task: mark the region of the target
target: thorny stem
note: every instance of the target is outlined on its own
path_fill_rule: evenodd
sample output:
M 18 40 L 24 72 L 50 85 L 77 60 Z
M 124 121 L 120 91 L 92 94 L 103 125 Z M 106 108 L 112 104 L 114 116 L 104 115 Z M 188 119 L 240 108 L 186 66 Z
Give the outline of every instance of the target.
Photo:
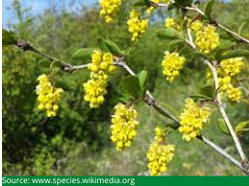
M 231 135 L 233 139 L 238 152 L 243 162 L 243 164 L 248 165 L 248 161 L 243 151 L 242 147 L 238 138 L 234 130 L 226 113 L 221 100 L 220 93 L 218 90 L 217 94 L 216 99 L 218 107 L 228 128 Z M 211 64 L 208 60 L 204 60 L 204 63 L 208 65 L 212 72 L 214 80 L 215 85 L 215 89 L 217 90 L 219 89 L 219 85 L 217 71 L 215 67 L 215 64 Z
M 151 106 L 161 114 L 164 116 L 169 118 L 175 122 L 175 125 L 170 126 L 172 129 L 177 130 L 177 129 L 180 125 L 178 120 L 176 116 L 174 116 L 171 112 L 164 108 L 159 104 L 158 104 L 153 96 L 149 91 L 150 90 L 146 90 L 146 93 L 144 97 L 144 101 L 147 105 Z M 200 140 L 212 148 L 221 155 L 227 159 L 240 169 L 246 174 L 249 175 L 249 170 L 247 161 L 243 163 L 246 165 L 248 166 L 243 166 L 243 164 L 241 164 L 230 155 L 227 152 L 216 145 L 203 136 L 198 136 L 199 141 Z M 17 44 L 16 45 L 24 51 L 31 51 L 39 55 L 48 59 L 52 62 L 53 61 L 58 60 L 37 50 L 27 42 L 17 42 Z M 70 64 L 63 62 L 59 61 L 62 65 L 62 70 L 66 72 L 72 72 L 76 70 L 83 69 L 87 68 L 89 64 L 74 66 Z M 136 75 L 134 71 L 123 61 L 115 61 L 114 65 L 123 67 L 129 74 L 134 76 Z

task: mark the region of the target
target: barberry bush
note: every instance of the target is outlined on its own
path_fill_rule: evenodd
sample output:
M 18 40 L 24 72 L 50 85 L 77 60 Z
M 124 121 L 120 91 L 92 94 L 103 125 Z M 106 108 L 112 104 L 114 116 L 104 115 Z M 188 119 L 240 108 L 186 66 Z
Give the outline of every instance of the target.
M 103 37 L 96 38 L 96 46 L 82 47 L 73 52 L 70 60 L 77 61 L 77 65 L 52 56 L 23 39 L 21 35 L 17 36 L 12 32 L 3 29 L 3 45 L 15 45 L 23 52 L 29 51 L 38 55 L 40 59 L 39 66 L 46 68 L 45 72 L 37 75 L 36 98 L 33 105 L 36 112 L 45 114 L 46 121 L 57 117 L 67 117 L 63 111 L 66 107 L 63 103 L 64 96 L 68 90 L 60 86 L 59 80 L 62 73 L 66 73 L 70 76 L 74 76 L 79 71 L 84 71 L 84 81 L 74 86 L 81 86 L 82 94 L 79 101 L 86 103 L 91 113 L 100 112 L 99 108 L 104 104 L 109 104 L 114 108 L 109 110 L 110 134 L 110 139 L 113 143 L 117 151 L 125 151 L 132 146 L 139 134 L 138 129 L 144 124 L 138 120 L 141 113 L 136 110 L 136 105 L 144 103 L 160 115 L 164 116 L 166 120 L 159 123 L 156 118 L 152 118 L 151 124 L 156 128 L 149 134 L 155 138 L 151 142 L 145 155 L 150 175 L 164 175 L 170 167 L 173 159 L 178 156 L 178 145 L 169 142 L 174 133 L 171 131 L 178 131 L 187 146 L 191 146 L 194 140 L 199 140 L 201 145 L 207 145 L 222 157 L 226 159 L 244 173 L 249 175 L 248 153 L 243 144 L 243 137 L 248 136 L 248 116 L 235 125 L 227 111 L 227 105 L 245 104 L 248 109 L 248 76 L 249 40 L 242 33 L 243 23 L 238 33 L 219 23 L 213 14 L 216 5 L 214 0 L 203 2 L 189 0 L 185 1 L 179 0 L 139 0 L 135 1 L 115 0 L 99 0 L 99 13 L 101 24 L 122 25 L 114 29 L 123 29 L 125 35 L 116 42 L 107 36 L 111 34 L 111 30 Z M 172 89 L 175 82 L 184 81 L 188 75 L 197 73 L 203 70 L 204 84 L 197 90 L 185 95 L 181 103 L 180 113 L 175 115 L 174 105 L 159 102 L 152 92 L 156 91 L 154 78 L 160 74 L 166 89 Z M 229 136 L 236 150 L 236 157 L 226 151 L 225 147 L 208 139 L 216 136 L 203 136 L 208 125 L 217 125 L 223 133 Z M 52 156 L 53 152 L 39 147 L 41 153 L 35 157 L 35 163 L 39 168 L 43 159 L 50 158 L 48 166 L 52 166 L 56 163 Z M 156 55 L 156 60 L 147 64 L 146 58 L 142 57 L 140 63 L 132 64 L 135 55 L 142 56 Z M 160 11 L 168 15 L 161 24 L 155 25 L 156 20 L 160 18 Z M 56 142 L 62 143 L 63 133 L 52 138 Z M 145 44 L 154 46 L 155 50 L 146 50 Z M 150 34 L 151 38 L 145 43 L 139 43 L 145 38 Z M 122 9 L 128 8 L 129 13 L 122 15 Z M 164 90 L 156 94 L 164 97 Z M 210 119 L 213 115 L 217 115 L 216 120 Z M 111 91 L 107 85 L 112 84 Z M 173 94 L 173 89 L 167 92 Z M 41 170 L 40 174 L 47 171 Z M 70 101 L 70 95 L 66 98 Z M 103 130 L 109 130 L 105 126 Z M 123 15 L 122 19 L 117 18 Z

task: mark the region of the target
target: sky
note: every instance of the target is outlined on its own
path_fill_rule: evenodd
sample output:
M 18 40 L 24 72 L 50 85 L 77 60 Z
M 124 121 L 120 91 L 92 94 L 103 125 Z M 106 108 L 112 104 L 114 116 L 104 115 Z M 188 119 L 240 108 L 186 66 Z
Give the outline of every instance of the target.
M 31 7 L 32 9 L 32 13 L 35 14 L 39 14 L 50 7 L 51 7 L 51 5 L 57 2 L 61 3 L 65 2 L 68 6 L 68 4 L 73 1 L 77 2 L 75 4 L 76 7 L 70 7 L 70 4 L 68 7 L 69 10 L 74 10 L 77 8 L 77 4 L 78 6 L 83 3 L 83 5 L 88 6 L 90 6 L 97 3 L 99 1 L 97 0 L 19 0 L 21 3 L 23 7 Z M 13 1 L 14 0 L 3 0 L 2 3 L 2 10 L 3 8 L 2 15 L 2 26 L 5 28 L 7 28 L 7 24 L 8 22 L 15 23 L 17 22 L 17 18 L 13 15 L 13 12 L 8 8 L 12 6 L 11 5 Z M 229 2 L 231 0 L 222 0 L 225 2 Z
M 40 14 L 41 13 L 45 10 L 49 8 L 50 6 L 56 2 L 59 3 L 57 2 L 63 3 L 64 1 L 67 5 L 68 4 L 73 1 L 76 1 L 75 6 L 79 5 L 82 3 L 87 6 L 89 6 L 98 2 L 98 0 L 57 0 L 20 0 L 21 3 L 23 7 L 31 7 L 32 9 L 32 13 L 36 14 Z M 7 24 L 8 22 L 15 23 L 17 22 L 16 18 L 13 14 L 13 12 L 8 8 L 10 8 L 13 1 L 14 0 L 3 0 L 2 3 L 2 10 L 3 8 L 2 15 L 2 23 L 4 28 L 7 28 Z M 75 9 L 77 7 L 70 7 L 71 10 Z

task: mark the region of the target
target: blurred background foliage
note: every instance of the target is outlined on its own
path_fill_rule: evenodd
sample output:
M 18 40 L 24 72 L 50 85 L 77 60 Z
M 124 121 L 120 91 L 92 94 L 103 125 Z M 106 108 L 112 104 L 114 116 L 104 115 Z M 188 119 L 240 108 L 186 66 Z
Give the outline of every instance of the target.
M 162 117 L 151 108 L 141 103 L 137 104 L 141 126 L 138 131 L 138 135 L 131 148 L 123 152 L 117 152 L 109 139 L 110 119 L 114 105 L 122 99 L 122 90 L 119 82 L 126 73 L 122 70 L 111 78 L 105 104 L 97 109 L 90 109 L 83 99 L 83 83 L 89 78 L 89 73 L 85 70 L 70 73 L 60 72 L 56 73 L 56 87 L 62 87 L 65 91 L 58 116 L 54 118 L 46 118 L 44 114 L 37 111 L 36 106 L 36 97 L 35 88 L 37 83 L 36 78 L 43 73 L 49 73 L 49 69 L 41 66 L 43 59 L 35 54 L 28 52 L 22 53 L 16 46 L 3 47 L 3 175 L 147 175 L 146 151 L 154 134 L 154 127 L 158 124 L 163 125 L 170 121 Z M 184 99 L 193 94 L 206 84 L 205 75 L 205 66 L 199 63 L 197 59 L 190 55 L 188 50 L 181 51 L 188 60 L 179 78 L 172 84 L 167 83 L 161 73 L 161 62 L 165 50 L 173 50 L 169 40 L 159 40 L 156 36 L 157 29 L 163 26 L 163 20 L 169 14 L 161 10 L 157 11 L 145 36 L 137 43 L 133 45 L 130 41 L 130 37 L 127 31 L 126 21 L 131 7 L 131 1 L 124 2 L 122 9 L 118 15 L 115 23 L 107 25 L 103 23 L 99 16 L 98 6 L 83 7 L 77 12 L 68 12 L 65 7 L 55 6 L 48 9 L 41 14 L 36 16 L 32 15 L 32 9 L 22 7 L 20 1 L 14 0 L 12 7 L 7 11 L 13 11 L 19 23 L 9 25 L 19 38 L 29 41 L 36 47 L 47 54 L 58 57 L 72 64 L 82 64 L 86 62 L 72 60 L 71 56 L 77 49 L 87 47 L 97 47 L 97 37 L 107 38 L 116 42 L 122 49 L 129 50 L 129 55 L 126 62 L 137 72 L 145 69 L 149 71 L 149 80 L 147 86 L 162 105 L 166 106 L 178 115 L 182 108 Z M 176 144 L 177 152 L 174 160 L 169 167 L 168 175 L 243 175 L 240 171 L 209 148 L 196 140 L 190 143 L 183 142 L 179 133 L 175 131 L 170 131 L 169 142 Z M 227 2 L 218 1 L 215 6 L 214 15 L 218 20 L 249 39 L 249 27 L 248 0 L 235 0 Z M 217 111 L 212 117 L 203 133 L 230 153 L 236 156 L 236 151 L 230 137 L 222 133 L 219 129 L 217 120 L 221 117 Z M 249 106 L 248 96 L 248 73 L 244 72 L 243 76 L 247 81 L 243 82 L 245 88 L 243 101 L 238 104 L 225 103 L 231 120 L 234 126 L 240 122 L 248 120 Z M 247 132 L 240 136 L 247 154 L 249 154 L 249 136 Z M 249 49 L 245 45 L 239 44 L 244 48 Z

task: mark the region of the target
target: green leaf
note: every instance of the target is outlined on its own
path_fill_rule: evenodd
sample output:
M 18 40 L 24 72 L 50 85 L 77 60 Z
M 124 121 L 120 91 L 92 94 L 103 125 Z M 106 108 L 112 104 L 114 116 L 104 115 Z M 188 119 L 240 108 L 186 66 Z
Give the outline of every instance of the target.
M 90 60 L 91 58 L 91 56 L 94 50 L 97 50 L 93 48 L 82 48 L 80 49 L 79 49 L 73 53 L 72 58 L 72 59 L 76 60 L 85 61 L 83 62 Z
M 221 132 L 227 135 L 230 135 L 229 131 L 226 125 L 224 120 L 222 119 L 218 119 L 218 126 Z
M 230 48 L 235 45 L 236 45 L 236 43 L 232 41 L 228 40 L 221 40 L 221 42 L 219 46 L 217 48 L 218 50 L 222 49 L 226 49 Z
M 200 101 L 206 100 L 210 100 L 213 99 L 204 95 L 200 94 L 196 93 L 198 94 L 195 94 L 189 97 L 193 99 L 194 99 L 195 102 Z
M 38 62 L 39 67 L 48 68 L 50 68 L 51 62 L 51 61 L 47 59 L 43 59 L 39 61 Z
M 204 88 L 201 88 L 199 92 L 200 94 L 212 99 L 213 99 L 215 94 L 215 90 L 213 86 L 209 85 L 206 86 L 202 87 Z
M 148 5 L 143 1 L 145 0 L 138 0 L 140 1 L 136 1 L 133 5 L 135 7 L 144 6 Z
M 238 49 L 231 51 L 227 52 L 223 55 L 221 56 L 221 60 L 228 59 L 228 58 L 243 57 L 249 57 L 249 51 L 245 50 Z
M 146 88 L 145 87 L 145 86 L 148 74 L 148 72 L 146 71 L 142 71 L 137 74 L 139 80 L 140 88 L 142 92 L 143 94 Z
M 235 131 L 238 136 L 241 136 L 242 135 L 245 130 L 246 132 L 246 128 L 248 132 L 249 130 L 249 121 L 246 121 L 238 123 L 236 127 L 235 126 Z
M 145 5 L 149 5 L 149 0 L 143 0 L 145 4 Z
M 174 39 L 176 40 L 172 40 L 169 45 L 171 47 L 169 48 L 174 48 L 179 46 L 179 47 L 184 45 L 185 41 L 181 39 Z
M 102 51 L 106 52 L 110 52 L 107 46 L 106 45 L 105 40 L 102 38 L 98 38 L 97 40 L 98 46 Z
M 5 30 L 7 29 L 2 29 L 2 44 L 3 46 L 8 45 L 16 44 L 17 41 L 15 36 L 14 32 L 10 31 Z
M 169 29 L 162 29 L 157 32 L 157 36 L 161 39 L 177 39 L 179 37 L 177 31 L 172 28 L 167 28 Z
M 216 50 L 215 55 L 215 59 L 220 60 L 222 55 L 224 55 L 224 54 L 227 50 L 228 49 L 234 46 L 235 44 L 236 46 L 236 43 L 229 40 L 221 40 L 221 42 L 217 49 Z
M 127 76 L 129 77 L 125 77 L 122 82 L 122 86 L 125 91 L 134 97 L 139 97 L 141 92 L 140 84 L 139 82 L 139 78 L 136 76 Z
M 216 0 L 210 0 L 207 4 L 205 8 L 205 11 L 204 12 L 206 17 L 210 20 L 212 19 L 211 16 L 212 11 L 215 1 Z
M 239 28 L 238 29 L 238 34 L 241 35 L 243 30 L 243 29 L 247 23 L 248 22 L 243 22 Z
M 63 67 L 62 66 L 61 62 L 57 60 L 58 61 L 54 61 L 50 64 L 50 68 L 54 68 L 53 69 L 57 67 L 59 68 Z
M 120 49 L 116 43 L 110 40 L 104 40 L 105 43 L 110 52 L 115 55 L 120 56 L 124 55 L 124 52 Z
M 201 52 L 197 51 L 193 52 L 191 54 L 192 57 L 204 58 L 208 58 L 208 56 Z

